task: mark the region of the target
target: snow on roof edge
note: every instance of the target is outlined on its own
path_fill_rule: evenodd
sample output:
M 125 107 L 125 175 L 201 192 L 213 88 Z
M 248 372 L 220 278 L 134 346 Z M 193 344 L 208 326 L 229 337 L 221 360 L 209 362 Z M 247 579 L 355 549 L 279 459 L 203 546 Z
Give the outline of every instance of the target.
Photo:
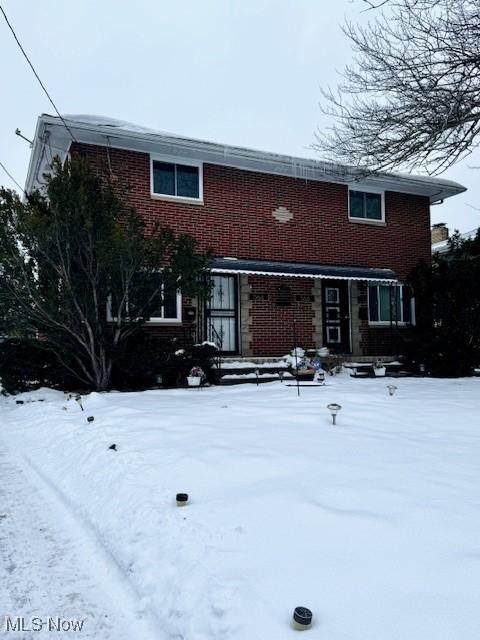
M 98 129 L 104 133 L 108 128 L 119 133 L 132 134 L 139 134 L 143 136 L 165 137 L 184 142 L 220 148 L 233 153 L 242 153 L 256 158 L 267 157 L 283 163 L 303 164 L 317 167 L 325 171 L 332 170 L 344 171 L 346 175 L 350 172 L 354 176 L 356 171 L 362 173 L 362 168 L 334 163 L 311 157 L 300 157 L 269 151 L 263 151 L 251 148 L 210 141 L 203 139 L 184 136 L 162 130 L 157 130 L 107 116 L 83 114 L 66 114 L 61 116 L 72 126 L 77 125 L 83 125 L 91 130 Z M 440 187 L 453 191 L 450 195 L 456 195 L 467 190 L 466 187 L 454 181 L 436 177 L 398 172 L 373 172 L 371 176 L 378 180 L 395 180 Z M 60 120 L 58 116 L 42 113 L 41 119 Z

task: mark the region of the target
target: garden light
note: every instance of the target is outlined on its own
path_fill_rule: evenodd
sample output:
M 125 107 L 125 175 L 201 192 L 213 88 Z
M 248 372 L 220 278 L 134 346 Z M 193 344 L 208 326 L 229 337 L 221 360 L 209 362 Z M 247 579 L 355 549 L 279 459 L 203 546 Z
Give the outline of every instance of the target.
M 393 396 L 395 393 L 397 389 L 397 386 L 393 384 L 389 384 L 388 386 L 387 384 L 387 388 L 390 396 Z
M 327 405 L 327 409 L 329 409 L 331 413 L 332 417 L 333 425 L 336 425 L 336 417 L 338 413 L 341 409 L 341 405 L 335 403 L 331 403 Z
M 177 506 L 181 507 L 186 505 L 188 501 L 188 494 L 184 493 L 179 493 L 177 494 L 176 495 L 176 502 Z
M 310 628 L 312 624 L 312 612 L 308 608 L 304 607 L 296 607 L 293 614 L 293 627 L 297 630 L 305 630 Z

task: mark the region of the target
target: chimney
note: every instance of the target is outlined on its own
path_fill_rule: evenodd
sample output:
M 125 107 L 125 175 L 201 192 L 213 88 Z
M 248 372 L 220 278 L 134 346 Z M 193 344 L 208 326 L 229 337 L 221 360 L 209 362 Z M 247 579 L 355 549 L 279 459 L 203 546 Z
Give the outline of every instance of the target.
M 431 231 L 431 243 L 434 244 L 449 239 L 449 231 L 445 223 L 437 223 L 432 226 Z

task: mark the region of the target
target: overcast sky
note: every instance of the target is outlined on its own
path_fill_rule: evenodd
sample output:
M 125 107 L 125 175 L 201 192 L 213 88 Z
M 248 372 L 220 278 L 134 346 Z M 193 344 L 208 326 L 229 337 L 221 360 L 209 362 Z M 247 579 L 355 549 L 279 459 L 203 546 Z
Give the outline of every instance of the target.
M 344 19 L 365 20 L 362 0 L 144 0 L 0 0 L 22 43 L 62 113 L 104 115 L 171 132 L 213 141 L 302 156 L 311 156 L 315 129 L 327 124 L 319 109 L 320 87 L 337 83 L 337 73 L 351 58 L 350 44 L 339 29 Z M 2 84 L 0 107 L 0 159 L 23 187 L 30 151 L 27 143 L 13 134 L 17 126 L 31 140 L 39 113 L 54 113 L 6 26 L 0 16 L 0 65 Z M 480 164 L 480 153 L 443 174 L 467 186 L 469 191 L 432 208 L 432 222 L 444 222 L 465 232 L 480 225 L 480 171 L 468 167 Z M 0 185 L 14 186 L 0 169 Z

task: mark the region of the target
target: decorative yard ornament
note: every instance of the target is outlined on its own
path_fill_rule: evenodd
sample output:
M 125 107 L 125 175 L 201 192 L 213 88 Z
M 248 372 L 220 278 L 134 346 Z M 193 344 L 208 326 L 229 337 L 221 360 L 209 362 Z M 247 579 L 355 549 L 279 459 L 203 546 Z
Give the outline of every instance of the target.
M 293 615 L 293 625 L 294 629 L 299 630 L 305 630 L 310 628 L 312 624 L 312 620 L 313 614 L 308 608 L 299 606 L 295 608 Z
M 331 403 L 327 405 L 327 409 L 331 412 L 333 425 L 336 425 L 336 417 L 338 413 L 341 410 L 342 406 L 336 403 Z
M 179 493 L 177 494 L 176 495 L 176 502 L 177 506 L 181 507 L 182 506 L 186 506 L 186 505 L 188 501 L 188 494 L 184 493 Z
M 395 393 L 397 389 L 397 386 L 393 384 L 389 384 L 388 386 L 387 384 L 387 388 L 390 396 L 393 396 Z
M 279 378 L 281 383 L 283 383 L 284 379 L 284 371 L 280 371 L 278 372 L 278 376 Z

